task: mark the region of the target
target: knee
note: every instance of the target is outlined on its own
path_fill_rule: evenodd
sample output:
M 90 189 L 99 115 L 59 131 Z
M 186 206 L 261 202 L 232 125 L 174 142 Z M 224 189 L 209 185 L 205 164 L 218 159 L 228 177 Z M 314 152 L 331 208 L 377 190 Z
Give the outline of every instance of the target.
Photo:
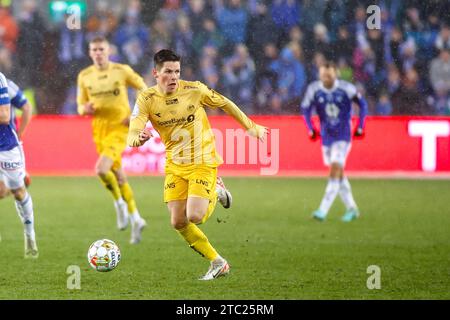
M 109 169 L 102 166 L 96 166 L 95 170 L 96 174 L 100 177 L 104 177 L 108 174 L 109 170 Z
M 342 178 L 343 173 L 343 169 L 341 165 L 337 163 L 333 163 L 331 166 L 330 175 L 331 178 L 337 179 Z
M 27 193 L 25 187 L 13 190 L 11 190 L 11 191 L 13 195 L 16 200 L 21 201 L 25 198 L 26 194 Z
M 182 219 L 173 217 L 171 219 L 171 225 L 174 229 L 178 230 L 182 229 L 187 226 L 188 221 L 186 219 Z
M 200 210 L 196 210 L 192 212 L 189 212 L 187 215 L 188 220 L 193 223 L 196 224 L 201 223 L 206 213 L 207 212 L 201 212 Z

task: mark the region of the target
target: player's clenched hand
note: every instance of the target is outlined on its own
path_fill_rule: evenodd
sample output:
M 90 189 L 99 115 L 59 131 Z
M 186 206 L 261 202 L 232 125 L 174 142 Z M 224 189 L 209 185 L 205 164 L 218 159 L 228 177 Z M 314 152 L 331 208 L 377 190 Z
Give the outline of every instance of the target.
M 365 134 L 364 130 L 361 128 L 357 128 L 354 133 L 354 138 L 359 139 L 360 139 L 364 138 Z
M 84 109 L 83 113 L 86 115 L 93 115 L 95 111 L 95 110 L 94 106 L 92 102 L 89 102 L 84 105 Z
M 268 128 L 257 124 L 255 124 L 251 129 L 247 130 L 247 132 L 250 136 L 255 137 L 262 141 L 264 141 L 264 138 L 265 136 L 268 132 Z
M 149 129 L 145 129 L 140 132 L 138 137 L 141 144 L 141 145 L 145 143 L 147 141 L 152 137 L 152 135 Z
M 313 130 L 308 132 L 310 140 L 315 141 L 320 137 L 320 133 L 317 130 L 313 129 Z

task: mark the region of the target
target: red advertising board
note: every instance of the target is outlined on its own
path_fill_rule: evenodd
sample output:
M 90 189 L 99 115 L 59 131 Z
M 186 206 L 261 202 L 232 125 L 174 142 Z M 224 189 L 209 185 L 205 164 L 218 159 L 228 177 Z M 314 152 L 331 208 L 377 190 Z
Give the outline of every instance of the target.
M 367 117 L 365 138 L 353 141 L 346 167 L 346 172 L 373 174 L 379 173 L 394 174 L 401 172 L 408 174 L 440 174 L 450 174 L 450 117 Z M 303 117 L 298 116 L 253 116 L 253 120 L 269 128 L 270 133 L 264 143 L 248 137 L 234 120 L 227 116 L 211 116 L 210 120 L 216 139 L 216 145 L 225 162 L 220 168 L 221 174 L 279 175 L 322 174 L 327 168 L 323 165 L 320 141 L 312 142 L 308 139 Z M 33 174 L 78 175 L 94 174 L 94 167 L 97 156 L 92 141 L 90 119 L 74 116 L 36 116 L 32 121 L 24 139 L 24 146 L 28 171 Z M 141 148 L 128 148 L 123 155 L 123 166 L 129 174 L 159 174 L 163 172 L 165 159 L 164 148 L 159 138 L 153 138 Z

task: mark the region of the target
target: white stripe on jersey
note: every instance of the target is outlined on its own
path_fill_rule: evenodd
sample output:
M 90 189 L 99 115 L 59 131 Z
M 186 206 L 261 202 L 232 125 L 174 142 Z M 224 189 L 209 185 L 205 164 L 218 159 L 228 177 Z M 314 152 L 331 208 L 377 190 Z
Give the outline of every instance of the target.
M 8 91 L 10 98 L 10 100 L 13 100 L 17 95 L 20 89 L 19 88 L 12 80 L 8 79 L 7 80 L 8 87 Z
M 310 107 L 313 100 L 314 100 L 314 96 L 316 92 L 320 89 L 321 85 L 320 81 L 315 81 L 308 85 L 308 87 L 306 93 L 301 105 L 302 108 L 308 108 Z
M 6 78 L 3 73 L 0 72 L 0 88 L 7 88 L 8 86 Z

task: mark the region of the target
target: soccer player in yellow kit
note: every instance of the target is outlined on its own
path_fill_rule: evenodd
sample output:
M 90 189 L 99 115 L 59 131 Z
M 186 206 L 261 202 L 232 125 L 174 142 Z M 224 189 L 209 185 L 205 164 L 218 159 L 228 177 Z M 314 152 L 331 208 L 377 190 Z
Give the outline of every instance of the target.
M 170 50 L 164 49 L 155 54 L 153 74 L 158 84 L 140 93 L 132 113 L 127 142 L 129 146 L 137 147 L 142 145 L 151 138 L 150 130 L 145 129 L 148 120 L 159 134 L 166 148 L 166 161 L 164 189 L 164 200 L 167 204 L 171 217 L 171 224 L 188 243 L 190 247 L 209 260 L 211 264 L 209 270 L 200 280 L 211 280 L 229 273 L 230 266 L 226 260 L 220 256 L 197 225 L 205 222 L 211 215 L 218 199 L 225 208 L 231 205 L 231 195 L 217 176 L 217 168 L 223 161 L 215 148 L 215 140 L 204 107 L 221 108 L 239 122 L 251 136 L 261 139 L 265 136 L 267 129 L 254 123 L 230 100 L 198 81 L 194 82 L 180 80 L 180 57 Z
M 140 215 L 137 208 L 133 193 L 121 165 L 121 155 L 126 147 L 126 143 L 130 113 L 127 90 L 129 86 L 141 91 L 147 88 L 144 80 L 127 65 L 114 63 L 109 60 L 109 43 L 105 38 L 99 37 L 91 40 L 89 44 L 89 54 L 93 62 L 91 66 L 81 71 L 78 76 L 78 90 L 77 99 L 78 111 L 80 115 L 92 115 L 93 138 L 99 157 L 96 164 L 96 172 L 104 185 L 112 193 L 117 216 L 117 225 L 120 230 L 124 230 L 130 220 L 131 228 L 131 238 L 130 243 L 135 244 L 140 242 L 142 229 L 146 226 L 146 222 Z

